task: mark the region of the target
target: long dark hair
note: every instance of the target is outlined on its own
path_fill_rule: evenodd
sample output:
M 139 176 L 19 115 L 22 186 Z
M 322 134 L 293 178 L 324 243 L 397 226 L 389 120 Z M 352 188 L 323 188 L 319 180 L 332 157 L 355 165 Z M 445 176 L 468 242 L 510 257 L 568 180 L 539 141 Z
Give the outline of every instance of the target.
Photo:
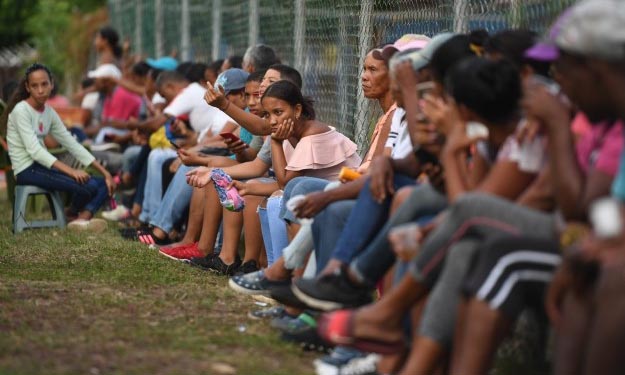
M 111 47 L 114 55 L 117 59 L 122 57 L 122 49 L 119 43 L 119 35 L 116 30 L 109 26 L 105 27 L 101 28 L 98 32 L 101 37 L 106 40 Z
M 471 57 L 461 61 L 452 67 L 446 77 L 445 81 L 446 91 L 454 98 L 457 103 L 464 105 L 486 120 L 496 124 L 505 125 L 519 114 L 519 104 L 522 94 L 519 72 L 513 63 L 506 59 L 494 61 L 476 57 Z
M 15 90 L 9 100 L 5 109 L 0 118 L 0 135 L 5 139 L 7 132 L 7 127 L 9 114 L 20 101 L 27 99 L 30 95 L 26 89 L 29 77 L 31 73 L 41 70 L 45 71 L 52 82 L 53 78 L 50 70 L 44 64 L 34 63 L 27 68 L 24 75 L 20 80 Z
M 292 106 L 299 104 L 302 106 L 302 115 L 304 119 L 310 120 L 314 120 L 316 116 L 313 104 L 313 100 L 303 96 L 299 88 L 294 83 L 287 80 L 280 80 L 270 85 L 265 91 L 261 99 L 261 100 L 267 97 L 273 97 L 284 101 L 288 103 Z

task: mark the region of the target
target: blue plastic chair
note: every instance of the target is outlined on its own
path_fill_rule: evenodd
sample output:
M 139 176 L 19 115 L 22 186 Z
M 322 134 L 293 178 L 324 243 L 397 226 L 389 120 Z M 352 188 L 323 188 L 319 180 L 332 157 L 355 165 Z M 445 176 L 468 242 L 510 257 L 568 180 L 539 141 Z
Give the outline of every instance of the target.
M 64 228 L 66 225 L 66 220 L 64 212 L 64 206 L 59 192 L 46 190 L 39 187 L 28 185 L 17 185 L 15 188 L 15 199 L 13 211 L 13 233 L 20 233 L 25 229 L 38 228 L 55 227 Z M 29 196 L 45 195 L 48 201 L 52 215 L 52 220 L 40 220 L 26 221 L 27 202 Z

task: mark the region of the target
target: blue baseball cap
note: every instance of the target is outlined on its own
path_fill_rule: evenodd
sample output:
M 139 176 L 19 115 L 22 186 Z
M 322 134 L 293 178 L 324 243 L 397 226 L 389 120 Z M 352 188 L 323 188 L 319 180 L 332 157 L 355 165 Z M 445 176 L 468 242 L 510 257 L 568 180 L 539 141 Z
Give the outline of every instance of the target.
M 249 73 L 241 69 L 235 68 L 231 68 L 221 73 L 217 78 L 215 82 L 215 87 L 219 86 L 223 87 L 226 95 L 233 91 L 243 89 L 249 76 Z
M 176 69 L 178 65 L 178 61 L 172 57 L 167 56 L 156 59 L 152 59 L 150 58 L 146 59 L 146 63 L 152 68 L 167 71 L 172 71 Z

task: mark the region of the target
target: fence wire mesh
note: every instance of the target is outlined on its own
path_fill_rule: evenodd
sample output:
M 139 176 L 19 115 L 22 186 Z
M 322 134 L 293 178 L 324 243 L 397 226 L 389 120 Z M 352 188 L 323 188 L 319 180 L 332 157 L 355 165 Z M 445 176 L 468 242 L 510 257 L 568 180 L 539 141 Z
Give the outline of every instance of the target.
M 133 52 L 152 57 L 158 57 L 176 52 L 181 60 L 208 62 L 234 55 L 242 55 L 250 44 L 263 43 L 273 47 L 284 63 L 295 66 L 304 76 L 304 93 L 314 99 L 319 119 L 332 125 L 357 142 L 362 153 L 367 146 L 368 135 L 380 111 L 379 106 L 363 97 L 359 78 L 364 57 L 372 47 L 393 41 L 408 33 L 431 35 L 446 31 L 465 32 L 477 29 L 485 29 L 491 33 L 508 28 L 522 28 L 543 32 L 560 12 L 575 0 L 177 0 L 109 0 L 110 22 L 133 47 Z

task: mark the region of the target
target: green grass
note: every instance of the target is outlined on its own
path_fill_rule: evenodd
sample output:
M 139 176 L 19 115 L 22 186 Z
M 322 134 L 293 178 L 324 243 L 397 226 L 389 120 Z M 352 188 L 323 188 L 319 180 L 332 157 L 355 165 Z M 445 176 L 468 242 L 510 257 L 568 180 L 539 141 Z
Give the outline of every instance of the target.
M 43 229 L 24 232 L 15 236 L 11 232 L 11 210 L 2 190 L 0 198 L 0 374 L 229 374 L 313 374 L 311 361 L 316 355 L 302 353 L 297 347 L 283 343 L 265 321 L 253 321 L 247 318 L 247 312 L 258 307 L 251 297 L 236 294 L 228 288 L 226 279 L 172 261 L 141 244 L 122 240 L 113 225 L 102 235 L 78 234 L 56 229 Z

